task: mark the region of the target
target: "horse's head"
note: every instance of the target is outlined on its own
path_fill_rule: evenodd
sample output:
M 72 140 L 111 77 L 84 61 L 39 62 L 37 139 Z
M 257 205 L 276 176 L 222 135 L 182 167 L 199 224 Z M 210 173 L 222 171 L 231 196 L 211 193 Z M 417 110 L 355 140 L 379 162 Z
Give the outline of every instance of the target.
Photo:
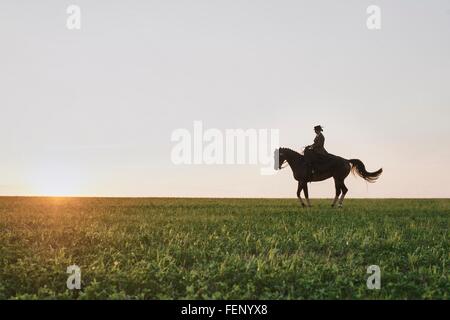
M 282 169 L 282 166 L 283 164 L 286 160 L 286 155 L 283 148 L 276 148 L 274 152 L 274 170 L 278 170 Z

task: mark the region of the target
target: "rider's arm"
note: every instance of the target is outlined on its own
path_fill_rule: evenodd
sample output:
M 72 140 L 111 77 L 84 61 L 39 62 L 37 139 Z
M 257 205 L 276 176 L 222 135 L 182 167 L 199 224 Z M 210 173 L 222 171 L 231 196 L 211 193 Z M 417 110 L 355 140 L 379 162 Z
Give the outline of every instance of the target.
M 317 147 L 322 148 L 324 147 L 324 137 L 321 135 L 317 135 L 314 140 L 314 143 L 312 147 L 315 148 Z

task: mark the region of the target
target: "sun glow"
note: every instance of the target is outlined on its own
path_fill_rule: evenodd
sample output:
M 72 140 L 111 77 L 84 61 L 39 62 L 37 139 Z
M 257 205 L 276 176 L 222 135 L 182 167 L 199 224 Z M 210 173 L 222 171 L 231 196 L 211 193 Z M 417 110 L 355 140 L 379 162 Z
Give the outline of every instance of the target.
M 33 195 L 46 196 L 73 196 L 82 195 L 83 193 L 85 182 L 84 176 L 81 170 L 65 165 L 55 164 L 53 165 L 48 165 L 37 168 L 30 173 L 27 178 L 27 184 L 29 187 L 30 191 Z

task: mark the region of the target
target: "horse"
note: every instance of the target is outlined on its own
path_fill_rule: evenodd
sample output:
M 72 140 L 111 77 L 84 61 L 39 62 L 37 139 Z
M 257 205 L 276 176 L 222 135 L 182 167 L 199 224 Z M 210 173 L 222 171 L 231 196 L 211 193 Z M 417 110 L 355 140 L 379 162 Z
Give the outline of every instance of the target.
M 321 155 L 315 154 L 315 161 L 318 162 L 317 169 L 312 174 L 308 174 L 305 161 L 305 156 L 289 148 L 280 148 L 275 150 L 274 155 L 274 169 L 279 170 L 285 167 L 282 166 L 286 161 L 293 171 L 294 179 L 298 181 L 297 197 L 302 207 L 306 207 L 301 197 L 301 191 L 303 190 L 308 207 L 311 207 L 308 191 L 308 182 L 314 182 L 326 180 L 332 177 L 334 179 L 336 194 L 331 206 L 334 208 L 338 202 L 338 207 L 342 207 L 344 198 L 348 191 L 348 189 L 345 185 L 344 181 L 351 171 L 355 173 L 368 182 L 372 183 L 376 181 L 383 171 L 382 168 L 374 172 L 367 172 L 364 163 L 358 159 L 347 159 L 331 154 Z M 304 152 L 313 152 L 306 149 Z

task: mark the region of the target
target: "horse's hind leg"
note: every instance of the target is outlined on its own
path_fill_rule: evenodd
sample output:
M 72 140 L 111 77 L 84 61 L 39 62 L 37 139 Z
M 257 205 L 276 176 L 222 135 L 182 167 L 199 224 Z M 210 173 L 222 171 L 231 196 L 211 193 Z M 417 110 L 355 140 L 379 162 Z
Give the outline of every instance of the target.
M 335 177 L 334 181 L 335 179 L 335 187 L 336 193 L 335 197 L 331 206 L 334 207 L 335 207 L 337 202 L 339 198 L 339 196 L 341 193 L 341 182 L 337 180 L 336 179 Z
M 345 185 L 343 181 L 342 181 L 341 185 L 341 189 L 342 193 L 340 198 L 339 201 L 339 205 L 337 206 L 342 207 L 343 201 L 345 196 L 348 191 L 348 189 Z
M 305 203 L 303 201 L 301 197 L 301 191 L 303 188 L 302 184 L 300 182 L 298 183 L 297 196 L 298 198 L 302 207 L 305 207 Z

